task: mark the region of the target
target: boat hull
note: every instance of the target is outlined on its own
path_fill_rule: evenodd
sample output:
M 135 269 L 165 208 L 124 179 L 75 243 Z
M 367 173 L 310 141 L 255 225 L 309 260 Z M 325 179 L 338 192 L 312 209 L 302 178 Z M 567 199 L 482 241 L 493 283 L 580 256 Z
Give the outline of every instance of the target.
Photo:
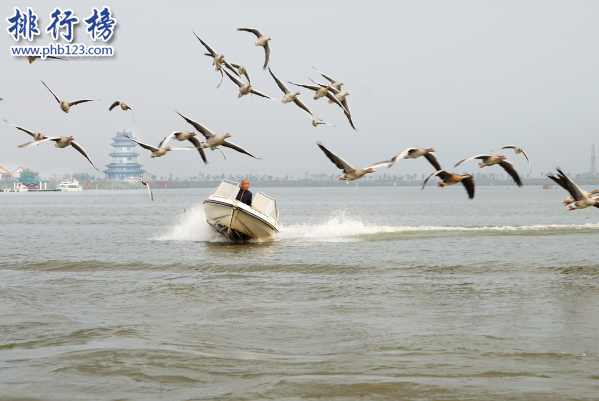
M 265 219 L 261 217 L 248 206 L 237 202 L 235 203 L 225 200 L 208 199 L 204 201 L 204 209 L 207 223 L 213 227 L 221 234 L 233 241 L 244 241 L 262 239 L 267 239 L 278 233 L 278 229 L 272 224 Z

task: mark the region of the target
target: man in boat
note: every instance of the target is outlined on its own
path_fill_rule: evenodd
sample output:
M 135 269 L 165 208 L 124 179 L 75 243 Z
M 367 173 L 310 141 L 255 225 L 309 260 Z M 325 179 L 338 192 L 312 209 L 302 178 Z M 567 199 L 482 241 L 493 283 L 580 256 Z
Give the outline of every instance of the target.
M 252 199 L 252 194 L 249 190 L 249 181 L 244 179 L 241 183 L 241 187 L 236 197 L 236 200 L 241 201 L 241 202 L 246 204 L 251 207 Z

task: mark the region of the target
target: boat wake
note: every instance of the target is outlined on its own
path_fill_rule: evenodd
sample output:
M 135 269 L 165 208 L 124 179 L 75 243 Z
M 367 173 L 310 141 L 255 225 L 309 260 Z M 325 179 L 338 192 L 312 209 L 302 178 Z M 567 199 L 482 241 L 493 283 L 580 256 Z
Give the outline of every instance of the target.
M 518 226 L 478 226 L 474 227 L 456 226 L 395 226 L 366 223 L 358 216 L 348 216 L 346 210 L 339 210 L 334 212 L 328 217 L 305 223 L 285 225 L 281 224 L 279 234 L 268 240 L 259 242 L 348 242 L 363 241 L 365 236 L 393 233 L 440 232 L 503 231 L 508 232 L 580 229 L 599 229 L 599 223 L 592 223 L 577 225 L 561 225 L 557 224 Z M 170 228 L 152 239 L 159 241 L 191 241 L 217 243 L 227 243 L 231 242 L 207 224 L 202 204 L 199 205 L 180 215 Z

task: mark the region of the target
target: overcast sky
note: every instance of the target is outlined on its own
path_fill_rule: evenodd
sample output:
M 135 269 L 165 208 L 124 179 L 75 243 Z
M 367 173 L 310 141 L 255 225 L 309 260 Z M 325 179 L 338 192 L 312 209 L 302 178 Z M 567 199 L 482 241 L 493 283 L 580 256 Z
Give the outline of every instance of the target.
M 139 149 L 142 168 L 158 176 L 193 176 L 199 173 L 302 175 L 304 171 L 331 173 L 340 172 L 314 144 L 319 141 L 357 168 L 390 158 L 406 147 L 435 147 L 442 166 L 451 171 L 456 161 L 506 145 L 519 145 L 529 153 L 535 176 L 559 166 L 570 172 L 588 172 L 592 143 L 598 145 L 599 1 L 362 1 L 310 2 L 184 1 L 108 2 L 31 0 L 2 2 L 2 61 L 0 65 L 0 118 L 50 136 L 73 135 L 101 170 L 110 162 L 111 138 L 124 128 L 142 141 L 156 145 L 172 130 L 194 130 L 173 109 L 201 123 L 217 134 L 232 133 L 231 141 L 264 159 L 259 161 L 225 148 L 226 161 L 218 151 L 208 151 L 209 165 L 205 166 L 196 152 L 173 152 L 154 160 L 146 150 Z M 39 15 L 42 34 L 35 39 L 36 46 L 55 43 L 45 30 L 54 7 L 71 8 L 81 21 L 75 30 L 75 43 L 104 45 L 90 40 L 82 20 L 106 4 L 119 24 L 110 42 L 117 54 L 109 58 L 72 58 L 69 62 L 36 60 L 31 66 L 25 58 L 11 57 L 9 46 L 17 44 L 5 30 L 16 6 L 25 11 L 29 5 Z M 192 30 L 229 61 L 247 66 L 254 88 L 280 100 L 283 94 L 267 72 L 263 71 L 264 49 L 254 46 L 255 36 L 235 29 L 241 27 L 257 28 L 272 38 L 271 68 L 280 79 L 309 84 L 308 77 L 324 82 L 311 65 L 343 82 L 358 131 L 353 131 L 340 108 L 322 99 L 314 101 L 310 92 L 302 89 L 301 99 L 316 115 L 338 127 L 313 127 L 305 114 L 293 104 L 282 105 L 257 96 L 238 98 L 238 87 L 226 78 L 219 90 L 215 89 L 221 79 Z M 44 175 L 54 172 L 95 172 L 75 149 L 56 149 L 50 143 L 26 149 L 16 148 L 31 137 L 0 121 L 0 165 L 30 167 Z M 388 172 L 399 174 L 433 172 L 425 159 L 401 161 Z M 41 78 L 63 99 L 97 98 L 103 101 L 75 105 L 66 115 L 40 81 Z M 135 126 L 129 112 L 107 109 L 114 100 L 124 101 L 135 110 Z M 521 174 L 528 173 L 525 158 L 506 152 Z M 475 161 L 458 167 L 456 172 L 477 172 Z

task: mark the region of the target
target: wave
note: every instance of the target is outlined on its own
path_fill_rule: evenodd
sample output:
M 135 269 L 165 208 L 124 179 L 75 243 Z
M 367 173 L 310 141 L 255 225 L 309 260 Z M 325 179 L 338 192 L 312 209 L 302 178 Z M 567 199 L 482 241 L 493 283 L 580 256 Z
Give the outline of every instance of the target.
M 383 225 L 365 222 L 358 216 L 351 216 L 344 210 L 336 210 L 329 216 L 318 221 L 289 225 L 281 224 L 280 233 L 267 241 L 274 242 L 350 242 L 363 240 L 359 237 L 381 234 L 409 232 L 442 232 L 455 231 L 459 232 L 480 231 L 505 231 L 509 232 L 575 229 L 599 229 L 599 223 L 594 223 L 565 225 L 555 224 L 518 226 L 401 226 Z M 192 241 L 222 243 L 231 242 L 218 233 L 206 223 L 206 219 L 202 205 L 198 205 L 179 216 L 176 222 L 166 231 L 156 237 L 150 239 L 160 241 Z

